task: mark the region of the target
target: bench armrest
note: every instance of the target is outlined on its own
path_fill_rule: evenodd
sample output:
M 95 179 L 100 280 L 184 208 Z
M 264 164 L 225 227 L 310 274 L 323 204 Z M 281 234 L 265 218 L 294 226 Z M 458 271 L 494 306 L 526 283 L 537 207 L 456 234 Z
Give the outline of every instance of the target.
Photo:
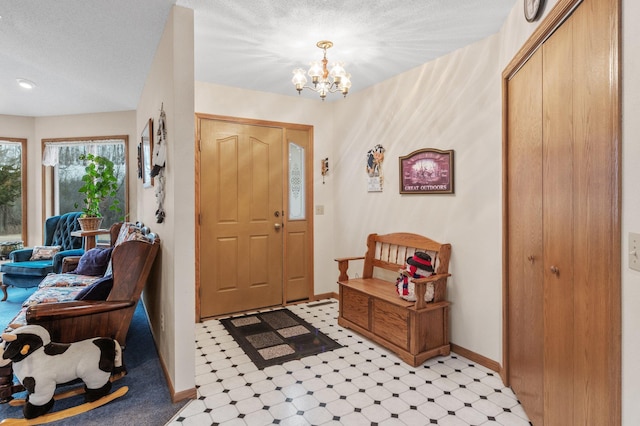
M 132 301 L 67 301 L 69 302 L 47 303 L 38 304 L 29 307 L 26 313 L 27 323 L 35 323 L 43 321 L 58 320 L 115 311 L 133 306 L 136 303 Z
M 415 285 L 416 307 L 418 309 L 426 307 L 425 296 L 428 283 L 433 283 L 434 287 L 434 293 L 433 302 L 439 302 L 445 300 L 446 296 L 446 280 L 451 274 L 448 273 L 444 274 L 434 274 L 428 277 L 419 278 L 415 278 L 411 280 Z
M 61 273 L 65 273 L 73 271 L 76 269 L 79 263 L 81 256 L 67 256 L 62 259 L 62 262 Z
M 360 256 L 358 257 L 354 257 L 336 258 L 335 261 L 338 262 L 338 268 L 340 272 L 340 274 L 338 280 L 340 282 L 349 280 L 349 277 L 347 272 L 348 268 L 348 265 L 349 261 L 354 260 L 363 260 L 365 256 Z
M 412 279 L 412 283 L 419 284 L 433 282 L 452 276 L 448 273 L 446 274 L 435 274 L 428 276 L 430 277 L 416 278 Z
M 73 256 L 77 256 L 81 257 L 84 253 L 84 249 L 71 249 L 67 250 L 61 251 L 54 255 L 52 262 L 53 268 L 53 273 L 58 273 L 62 272 L 63 265 L 65 257 Z

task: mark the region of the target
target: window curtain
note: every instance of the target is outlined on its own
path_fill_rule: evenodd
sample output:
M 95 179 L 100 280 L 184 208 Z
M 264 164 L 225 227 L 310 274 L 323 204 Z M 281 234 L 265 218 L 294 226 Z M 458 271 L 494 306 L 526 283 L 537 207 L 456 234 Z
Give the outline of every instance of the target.
M 72 141 L 66 142 L 45 142 L 42 163 L 45 166 L 56 166 L 59 161 L 59 148 L 70 146 L 84 146 L 87 154 L 97 155 L 98 145 L 107 144 L 120 144 L 125 142 L 121 139 L 103 139 L 99 140 Z

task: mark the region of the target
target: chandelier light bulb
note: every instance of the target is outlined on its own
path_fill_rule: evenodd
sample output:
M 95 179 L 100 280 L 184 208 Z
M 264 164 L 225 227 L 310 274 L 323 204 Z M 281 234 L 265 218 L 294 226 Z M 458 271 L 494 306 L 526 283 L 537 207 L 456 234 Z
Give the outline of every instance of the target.
M 351 86 L 351 75 L 347 73 L 342 62 L 336 62 L 332 64 L 330 72 L 327 67 L 328 62 L 327 55 L 327 50 L 333 46 L 333 42 L 326 40 L 317 42 L 317 47 L 323 50 L 323 59 L 320 61 L 315 61 L 311 62 L 307 74 L 311 79 L 313 87 L 306 85 L 307 81 L 304 70 L 300 68 L 293 69 L 294 76 L 292 82 L 299 93 L 306 88 L 314 91 L 319 94 L 320 98 L 324 101 L 328 93 L 340 92 L 346 97 Z

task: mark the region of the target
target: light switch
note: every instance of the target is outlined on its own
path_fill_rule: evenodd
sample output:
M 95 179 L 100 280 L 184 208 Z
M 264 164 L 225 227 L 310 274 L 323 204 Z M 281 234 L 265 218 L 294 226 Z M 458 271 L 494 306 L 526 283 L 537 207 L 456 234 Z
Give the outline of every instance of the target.
M 318 215 L 324 215 L 324 206 L 322 205 L 316 205 L 315 208 L 315 214 Z
M 629 268 L 635 270 L 640 271 L 640 234 L 636 233 L 629 233 Z

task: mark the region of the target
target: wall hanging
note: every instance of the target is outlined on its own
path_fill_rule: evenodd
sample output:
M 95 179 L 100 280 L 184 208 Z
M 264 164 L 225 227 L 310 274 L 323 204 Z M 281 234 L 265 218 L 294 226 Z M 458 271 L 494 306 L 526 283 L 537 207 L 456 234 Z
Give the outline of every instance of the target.
M 453 166 L 454 154 L 454 150 L 441 150 L 428 148 L 418 150 L 399 158 L 400 178 L 400 194 L 425 194 L 454 193 L 454 184 L 453 186 L 454 171 Z
M 151 164 L 152 160 L 151 155 L 153 151 L 153 119 L 150 118 L 144 128 L 141 135 L 141 142 L 142 152 L 141 156 L 142 170 L 143 187 L 147 188 L 153 186 L 153 180 L 151 176 Z
M 156 179 L 155 188 L 155 193 L 157 204 L 157 209 L 155 213 L 157 223 L 163 223 L 165 216 L 165 212 L 163 207 L 165 195 L 165 174 L 166 156 L 166 117 L 162 103 L 158 121 L 157 132 L 157 140 L 153 152 L 152 168 L 150 172 L 150 176 Z
M 328 158 L 325 158 L 321 160 L 321 174 L 323 178 L 323 185 L 325 182 L 325 177 L 328 173 L 329 169 L 329 162 Z
M 368 176 L 368 192 L 381 192 L 383 189 L 383 178 L 382 163 L 384 159 L 384 154 L 385 150 L 381 144 L 377 144 L 374 148 L 368 151 L 366 157 L 366 169 Z

